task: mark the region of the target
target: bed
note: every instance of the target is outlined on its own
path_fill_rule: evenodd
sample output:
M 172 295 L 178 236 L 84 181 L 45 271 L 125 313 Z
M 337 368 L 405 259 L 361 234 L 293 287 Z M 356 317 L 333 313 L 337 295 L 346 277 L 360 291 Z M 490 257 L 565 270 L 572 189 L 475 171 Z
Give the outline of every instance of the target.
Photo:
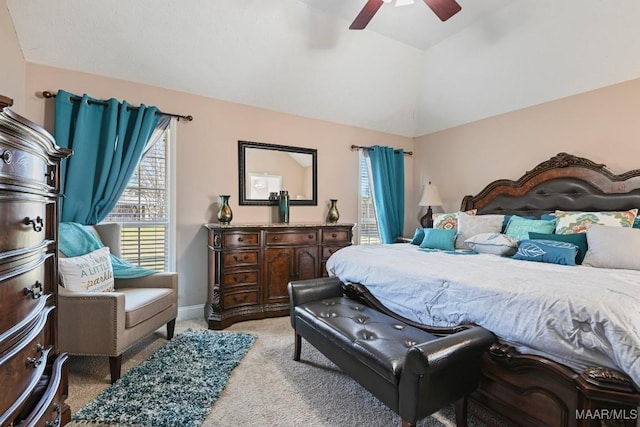
M 432 332 L 444 334 L 458 330 L 468 324 L 478 324 L 492 331 L 499 338 L 484 358 L 483 381 L 471 398 L 471 412 L 490 425 L 557 426 L 616 425 L 635 426 L 638 416 L 640 373 L 640 269 L 557 265 L 552 263 L 529 262 L 494 255 L 427 251 L 409 243 L 389 245 L 357 245 L 336 252 L 327 262 L 328 275 L 339 277 L 350 296 L 408 323 Z M 560 153 L 525 173 L 518 181 L 500 180 L 492 182 L 476 195 L 464 197 L 460 211 L 475 211 L 477 215 L 513 215 L 535 218 L 560 210 L 585 212 L 626 211 L 640 207 L 640 169 L 617 175 L 603 165 L 566 153 Z

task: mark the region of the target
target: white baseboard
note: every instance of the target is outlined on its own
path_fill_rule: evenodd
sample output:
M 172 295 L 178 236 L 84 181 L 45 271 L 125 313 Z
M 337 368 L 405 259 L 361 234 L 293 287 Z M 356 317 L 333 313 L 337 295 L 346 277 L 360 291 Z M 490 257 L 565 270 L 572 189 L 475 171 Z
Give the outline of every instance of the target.
M 197 305 L 182 307 L 178 307 L 178 312 L 176 320 L 187 320 L 199 318 L 204 318 L 204 304 Z

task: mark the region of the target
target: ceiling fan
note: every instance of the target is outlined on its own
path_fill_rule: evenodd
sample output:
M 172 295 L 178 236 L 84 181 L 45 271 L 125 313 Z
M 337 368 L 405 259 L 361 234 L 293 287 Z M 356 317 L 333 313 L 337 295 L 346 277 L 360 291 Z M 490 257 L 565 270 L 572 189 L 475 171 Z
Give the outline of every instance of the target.
M 357 30 L 364 29 L 379 9 L 384 3 L 389 3 L 393 0 L 368 0 L 349 28 Z M 461 6 L 454 0 L 423 0 L 425 4 L 431 8 L 441 21 L 445 21 L 461 10 Z M 396 0 L 396 6 L 399 6 L 413 3 L 413 0 Z

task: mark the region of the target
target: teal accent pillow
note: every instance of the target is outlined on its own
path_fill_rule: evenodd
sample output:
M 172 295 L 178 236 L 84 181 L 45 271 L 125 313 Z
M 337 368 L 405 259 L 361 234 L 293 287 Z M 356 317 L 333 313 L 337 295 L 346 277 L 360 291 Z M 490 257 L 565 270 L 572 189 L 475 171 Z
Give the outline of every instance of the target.
M 511 217 L 504 233 L 508 236 L 521 240 L 529 239 L 529 232 L 550 233 L 554 232 L 556 225 L 556 221 L 554 220 L 546 221 L 548 220 L 540 220 L 524 218 L 515 215 Z
M 524 240 L 520 242 L 518 250 L 512 259 L 558 264 L 570 266 L 575 266 L 575 260 L 578 249 L 576 245 L 570 243 L 548 240 Z
M 456 236 L 456 230 L 435 229 L 427 228 L 424 231 L 424 237 L 419 248 L 440 249 L 438 250 L 454 251 L 455 249 L 454 243 Z
M 632 228 L 640 229 L 640 217 L 636 217 L 633 224 Z
M 573 244 L 577 246 L 578 250 L 575 261 L 578 265 L 582 264 L 584 258 L 588 248 L 587 237 L 586 233 L 564 234 L 548 234 L 533 232 L 529 232 L 529 239 L 534 240 L 548 240 L 559 241 Z
M 422 228 L 416 228 L 414 235 L 410 243 L 414 245 L 420 245 L 420 244 L 424 238 L 424 229 Z

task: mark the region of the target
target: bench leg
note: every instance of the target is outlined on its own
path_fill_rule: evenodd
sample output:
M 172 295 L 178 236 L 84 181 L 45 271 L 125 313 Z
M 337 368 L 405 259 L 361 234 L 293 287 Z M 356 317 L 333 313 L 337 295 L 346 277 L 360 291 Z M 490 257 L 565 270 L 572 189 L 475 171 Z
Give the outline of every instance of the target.
M 467 413 L 468 405 L 468 400 L 466 396 L 455 402 L 456 425 L 458 427 L 467 427 L 467 421 L 468 411 Z
M 301 348 L 301 337 L 299 334 L 295 333 L 294 353 L 293 358 L 294 361 L 298 361 L 300 360 Z

